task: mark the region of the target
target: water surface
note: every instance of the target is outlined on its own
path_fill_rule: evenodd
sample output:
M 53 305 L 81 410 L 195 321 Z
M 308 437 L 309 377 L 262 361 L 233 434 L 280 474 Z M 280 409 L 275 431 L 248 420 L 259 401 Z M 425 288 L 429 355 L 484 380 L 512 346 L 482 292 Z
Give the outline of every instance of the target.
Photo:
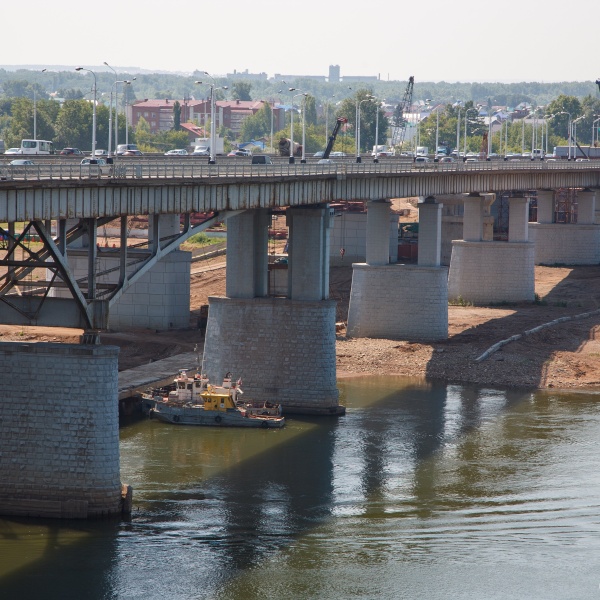
M 0 519 L 0 598 L 171 599 L 365 599 L 369 598 L 444 599 L 569 599 L 600 598 L 600 482 L 597 441 L 600 437 L 600 402 L 595 394 L 551 394 L 422 384 L 391 377 L 346 380 L 339 385 L 348 414 L 339 418 L 290 417 L 284 430 L 241 430 L 175 426 L 146 420 L 124 424 L 121 430 L 121 479 L 134 487 L 134 511 L 129 521 L 76 522 Z

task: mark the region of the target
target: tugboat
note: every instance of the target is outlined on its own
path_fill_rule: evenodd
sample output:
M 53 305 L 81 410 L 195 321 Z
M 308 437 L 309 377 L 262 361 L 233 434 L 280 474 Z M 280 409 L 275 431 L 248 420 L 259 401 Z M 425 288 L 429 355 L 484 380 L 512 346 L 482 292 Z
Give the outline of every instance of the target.
M 207 377 L 198 373 L 189 378 L 186 370 L 180 370 L 178 375 L 174 380 L 175 388 L 166 395 L 158 391 L 143 395 L 143 402 L 150 418 L 173 424 L 230 427 L 247 427 L 280 428 L 284 426 L 285 421 L 279 404 L 261 403 L 240 400 L 243 394 L 240 378 L 234 383 L 231 373 L 227 373 L 220 386 L 211 385 Z

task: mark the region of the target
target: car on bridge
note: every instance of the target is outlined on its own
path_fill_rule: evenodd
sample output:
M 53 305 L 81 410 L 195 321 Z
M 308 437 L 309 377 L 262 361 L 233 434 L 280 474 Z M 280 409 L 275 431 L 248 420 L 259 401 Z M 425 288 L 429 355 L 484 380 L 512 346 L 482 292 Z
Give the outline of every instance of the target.
M 60 155 L 83 155 L 83 152 L 77 148 L 71 147 L 65 147 L 67 148 L 63 148 L 60 152 Z
M 186 156 L 188 155 L 188 151 L 184 149 L 173 149 L 168 151 L 163 155 L 168 156 Z
M 110 165 L 108 165 L 105 159 L 101 158 L 91 159 L 93 158 L 84 158 L 80 163 L 80 168 L 82 175 L 94 176 L 106 174 L 110 173 Z
M 5 151 L 5 154 L 10 155 L 21 154 L 21 152 L 20 148 L 10 148 Z
M 30 166 L 35 164 L 32 160 L 28 159 L 15 159 L 11 161 L 10 161 L 9 165 L 14 166 Z
M 242 149 L 238 149 L 231 152 L 227 154 L 228 157 L 232 157 L 241 156 L 246 157 L 251 156 L 251 152 L 247 150 Z

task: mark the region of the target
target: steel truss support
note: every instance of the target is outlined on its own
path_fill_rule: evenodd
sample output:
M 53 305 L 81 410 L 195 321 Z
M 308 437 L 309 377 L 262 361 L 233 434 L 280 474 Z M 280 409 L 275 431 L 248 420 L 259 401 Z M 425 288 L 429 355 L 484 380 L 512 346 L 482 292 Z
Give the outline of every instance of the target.
M 107 330 L 109 311 L 127 289 L 137 281 L 160 260 L 191 236 L 206 229 L 223 216 L 216 215 L 193 228 L 187 214 L 181 233 L 161 239 L 159 219 L 154 219 L 154 236 L 151 245 L 145 244 L 134 253 L 127 245 L 127 217 L 121 216 L 119 266 L 99 271 L 99 261 L 104 251 L 97 245 L 97 230 L 115 218 L 81 219 L 70 229 L 65 218 L 57 221 L 56 238 L 52 238 L 50 222 L 34 221 L 26 222 L 21 232 L 16 234 L 14 223 L 9 223 L 7 228 L 0 227 L 0 322 L 8 324 L 74 327 L 90 331 Z M 72 243 L 86 235 L 88 246 L 77 251 L 87 251 L 87 277 L 76 279 L 68 261 L 68 253 L 73 251 Z M 117 284 L 101 283 L 101 278 L 115 269 L 120 273 Z M 68 290 L 71 297 L 52 297 L 52 289 Z

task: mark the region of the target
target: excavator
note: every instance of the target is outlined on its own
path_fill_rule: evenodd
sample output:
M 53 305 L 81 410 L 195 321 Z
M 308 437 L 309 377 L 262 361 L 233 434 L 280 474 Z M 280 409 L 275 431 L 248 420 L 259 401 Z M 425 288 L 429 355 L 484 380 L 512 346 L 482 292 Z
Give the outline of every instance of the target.
M 321 160 L 325 160 L 329 159 L 330 154 L 332 150 L 339 130 L 342 125 L 347 123 L 348 119 L 345 117 L 338 117 L 329 139 Z

